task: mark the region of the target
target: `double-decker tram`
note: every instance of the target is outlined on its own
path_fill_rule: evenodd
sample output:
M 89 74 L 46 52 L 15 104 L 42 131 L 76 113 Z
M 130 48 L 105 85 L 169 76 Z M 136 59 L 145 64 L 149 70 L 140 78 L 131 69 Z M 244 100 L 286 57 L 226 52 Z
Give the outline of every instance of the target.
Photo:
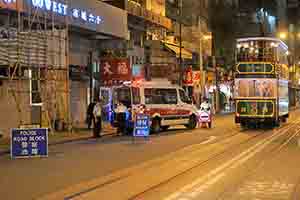
M 280 40 L 275 38 L 261 37 L 257 37 L 255 38 L 247 38 L 237 39 L 236 54 L 236 64 L 234 97 L 236 106 L 235 119 L 235 123 L 240 123 L 242 127 L 252 124 L 271 124 L 275 126 L 279 125 L 282 122 L 286 122 L 289 114 L 288 80 L 289 79 L 288 56 L 288 46 Z

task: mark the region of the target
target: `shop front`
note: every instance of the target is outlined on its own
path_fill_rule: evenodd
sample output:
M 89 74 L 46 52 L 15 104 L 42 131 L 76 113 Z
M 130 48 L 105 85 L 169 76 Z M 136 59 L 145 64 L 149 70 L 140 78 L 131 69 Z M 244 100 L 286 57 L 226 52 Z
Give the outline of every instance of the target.
M 204 92 L 204 97 L 209 99 L 210 103 L 215 106 L 214 107 L 215 111 L 226 112 L 232 112 L 234 108 L 233 101 L 233 81 L 228 78 L 220 80 L 219 79 L 216 85 L 216 76 L 214 72 L 212 71 L 208 71 L 207 74 L 206 78 L 206 82 Z
M 190 66 L 185 69 L 183 79 L 183 86 L 187 93 L 190 98 L 193 99 L 194 103 L 199 107 L 202 100 L 201 97 L 202 99 L 201 77 L 204 76 L 204 73 L 199 71 L 193 71 L 192 66 Z
M 122 44 L 126 40 L 127 34 L 127 13 L 123 10 L 112 6 L 102 2 L 89 0 L 85 1 L 75 0 L 71 0 L 69 3 L 69 9 L 68 13 L 70 21 L 69 50 L 69 59 L 70 69 L 73 69 L 70 77 L 71 89 L 71 113 L 74 126 L 83 126 L 86 118 L 86 114 L 87 106 L 95 99 L 99 98 L 99 87 L 105 78 L 106 77 L 100 77 L 100 71 L 103 70 L 101 55 L 107 52 L 107 49 L 114 50 L 122 49 Z

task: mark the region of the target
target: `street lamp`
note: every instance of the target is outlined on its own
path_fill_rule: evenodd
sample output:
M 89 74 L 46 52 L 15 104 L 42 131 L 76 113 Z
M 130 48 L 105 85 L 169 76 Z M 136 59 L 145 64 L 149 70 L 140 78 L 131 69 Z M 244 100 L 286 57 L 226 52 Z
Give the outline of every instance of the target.
M 287 33 L 283 32 L 279 33 L 279 38 L 282 39 L 286 39 L 287 37 Z
M 204 35 L 203 38 L 203 40 L 211 40 L 212 38 L 212 36 L 210 35 Z

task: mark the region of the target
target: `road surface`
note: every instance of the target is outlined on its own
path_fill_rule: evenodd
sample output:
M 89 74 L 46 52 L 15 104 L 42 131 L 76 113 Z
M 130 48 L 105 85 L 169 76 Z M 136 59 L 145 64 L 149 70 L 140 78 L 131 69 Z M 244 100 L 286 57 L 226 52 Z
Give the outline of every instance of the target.
M 223 116 L 216 118 L 212 129 L 203 128 L 190 131 L 183 128 L 169 131 L 152 137 L 147 141 L 140 139 L 134 142 L 128 137 L 110 137 L 97 140 L 93 139 L 50 147 L 49 157 L 40 159 L 26 159 L 10 160 L 9 155 L 0 157 L 0 186 L 1 199 L 68 199 L 155 200 L 234 199 L 264 199 L 268 200 L 287 199 L 300 199 L 300 148 L 298 144 L 300 125 L 300 111 L 293 111 L 288 122 L 279 128 L 273 129 L 243 130 L 238 126 L 234 124 L 232 115 Z

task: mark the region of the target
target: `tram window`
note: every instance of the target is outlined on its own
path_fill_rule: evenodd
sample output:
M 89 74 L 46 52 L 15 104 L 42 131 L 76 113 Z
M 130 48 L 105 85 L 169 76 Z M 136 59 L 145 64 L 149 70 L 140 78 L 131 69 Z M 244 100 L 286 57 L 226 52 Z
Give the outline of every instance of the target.
M 240 62 L 274 62 L 278 60 L 277 56 L 277 50 L 278 48 L 273 41 L 263 41 L 260 40 L 256 41 L 250 41 L 245 43 L 241 43 L 237 46 L 239 46 L 237 50 L 237 61 Z

